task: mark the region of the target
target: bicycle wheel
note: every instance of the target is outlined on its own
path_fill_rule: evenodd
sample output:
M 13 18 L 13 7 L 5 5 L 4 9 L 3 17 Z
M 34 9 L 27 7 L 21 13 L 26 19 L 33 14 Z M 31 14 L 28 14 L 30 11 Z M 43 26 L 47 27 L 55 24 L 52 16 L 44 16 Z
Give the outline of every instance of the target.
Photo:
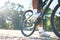
M 60 5 L 58 4 L 57 4 L 53 11 L 51 15 L 51 22 L 52 28 L 57 37 L 59 37 L 60 39 L 60 31 L 59 33 L 60 27 L 60 12 L 59 14 L 60 10 L 58 9 L 60 9 Z M 59 10 L 59 11 L 58 11 L 58 10 Z
M 32 10 L 28 10 L 26 11 L 25 11 L 22 17 L 23 17 L 22 23 L 21 27 L 22 25 L 22 27 L 21 31 L 23 35 L 27 37 L 33 34 L 35 30 L 36 26 L 34 28 L 33 24 L 34 26 L 33 21 L 34 20 L 28 19 L 32 16 L 33 12 Z

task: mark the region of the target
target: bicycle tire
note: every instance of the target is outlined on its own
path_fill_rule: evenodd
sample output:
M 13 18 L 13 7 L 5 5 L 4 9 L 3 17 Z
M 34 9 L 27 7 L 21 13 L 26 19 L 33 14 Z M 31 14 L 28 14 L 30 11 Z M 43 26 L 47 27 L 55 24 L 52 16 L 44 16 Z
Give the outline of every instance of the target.
M 56 36 L 60 38 L 60 34 L 56 29 L 54 25 L 54 19 L 55 13 L 60 6 L 59 4 L 57 4 L 53 11 L 51 15 L 51 24 L 53 31 L 56 35 Z
M 32 32 L 29 34 L 28 35 L 24 33 L 22 24 L 21 27 L 22 25 L 21 31 L 24 36 L 27 37 L 31 36 L 34 32 L 36 27 L 37 26 L 34 26 Z M 26 14 L 28 12 L 34 13 L 33 12 L 32 10 L 28 10 L 24 12 L 23 17 L 25 13 Z M 30 17 L 31 17 L 31 16 L 30 15 Z

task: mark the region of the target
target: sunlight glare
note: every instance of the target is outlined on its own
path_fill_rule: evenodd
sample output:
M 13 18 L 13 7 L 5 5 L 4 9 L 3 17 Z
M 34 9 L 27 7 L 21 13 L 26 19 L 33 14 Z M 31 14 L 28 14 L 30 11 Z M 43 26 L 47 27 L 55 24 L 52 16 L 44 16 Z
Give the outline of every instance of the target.
M 0 0 L 0 7 L 4 5 L 4 3 L 8 0 Z
M 25 9 L 25 10 L 29 8 L 31 5 L 29 5 L 33 3 L 30 3 L 33 1 L 31 0 L 17 0 L 19 1 L 15 0 L 10 0 L 10 2 L 14 2 L 14 3 L 23 5 Z

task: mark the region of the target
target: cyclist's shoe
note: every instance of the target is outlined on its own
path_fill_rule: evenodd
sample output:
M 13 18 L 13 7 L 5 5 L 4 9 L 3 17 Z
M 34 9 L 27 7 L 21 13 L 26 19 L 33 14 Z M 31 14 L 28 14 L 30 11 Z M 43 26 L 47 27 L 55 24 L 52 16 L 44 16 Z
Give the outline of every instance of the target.
M 50 37 L 50 35 L 44 32 L 39 32 L 40 36 L 43 37 Z

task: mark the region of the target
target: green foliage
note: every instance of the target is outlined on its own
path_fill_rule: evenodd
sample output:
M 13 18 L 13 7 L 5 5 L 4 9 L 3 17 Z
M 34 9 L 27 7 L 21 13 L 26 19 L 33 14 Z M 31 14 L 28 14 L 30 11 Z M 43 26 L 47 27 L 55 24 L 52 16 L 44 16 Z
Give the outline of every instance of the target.
M 20 24 L 21 24 L 21 16 L 25 12 L 21 10 L 24 8 L 24 6 L 20 4 L 15 4 L 15 3 L 7 1 L 3 7 L 1 7 L 1 9 L 0 9 L 0 27 L 1 29 L 17 29 L 17 30 L 20 30 L 21 27 L 20 27 Z M 52 31 L 52 29 L 50 24 L 50 17 L 51 17 L 52 9 L 51 8 L 48 8 L 48 11 L 45 13 L 45 15 L 44 15 L 44 28 L 45 30 Z M 60 21 L 59 22 L 57 17 L 55 18 L 56 19 L 55 22 L 56 22 L 56 28 L 59 30 L 60 30 L 60 27 L 57 27 L 60 26 L 59 23 L 60 23 Z M 28 27 L 31 26 L 31 24 L 33 24 L 33 19 L 32 20 L 29 20 L 31 23 L 30 25 L 28 25 Z M 25 15 L 24 15 L 24 19 L 23 20 L 25 19 Z M 16 7 L 17 7 L 17 8 Z M 3 10 L 2 9 L 3 9 Z M 2 10 L 2 11 L 1 10 Z M 23 17 L 22 17 L 23 18 Z
M 20 30 L 20 20 L 21 20 L 21 16 L 23 13 L 22 9 L 24 8 L 21 4 L 16 4 L 12 2 L 7 1 L 4 6 L 2 6 L 0 10 L 2 10 L 2 11 L 0 11 L 0 28 L 2 28 L 2 29 L 17 29 L 17 30 L 19 29 Z M 16 6 L 18 7 L 16 8 Z M 3 9 L 3 10 L 2 9 Z M 20 10 L 19 10 L 20 9 Z
M 55 15 L 54 20 L 55 27 L 59 32 L 60 30 L 60 17 L 56 16 Z
M 52 9 L 50 7 L 47 12 L 45 14 L 44 19 L 45 17 L 44 22 L 44 29 L 47 31 L 51 31 L 52 29 L 51 30 L 50 19 L 52 11 Z

